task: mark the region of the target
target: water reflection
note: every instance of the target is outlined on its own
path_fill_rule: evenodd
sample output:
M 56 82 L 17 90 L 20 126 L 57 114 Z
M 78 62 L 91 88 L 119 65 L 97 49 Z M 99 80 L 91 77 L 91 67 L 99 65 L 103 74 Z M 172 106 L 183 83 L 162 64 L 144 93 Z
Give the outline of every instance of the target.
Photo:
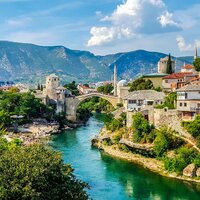
M 97 149 L 91 148 L 90 139 L 95 136 L 103 125 L 102 119 L 102 115 L 98 115 L 97 118 L 91 118 L 87 126 L 78 128 L 77 130 L 67 131 L 65 133 L 52 137 L 52 144 L 54 148 L 62 152 L 65 163 L 71 163 L 77 177 L 89 183 L 91 187 L 89 193 L 94 200 L 145 200 L 149 199 L 154 200 L 200 200 L 200 192 L 197 191 L 197 187 L 195 184 L 185 183 L 176 180 L 165 178 L 140 167 L 134 164 L 111 157 L 103 153 L 100 153 Z

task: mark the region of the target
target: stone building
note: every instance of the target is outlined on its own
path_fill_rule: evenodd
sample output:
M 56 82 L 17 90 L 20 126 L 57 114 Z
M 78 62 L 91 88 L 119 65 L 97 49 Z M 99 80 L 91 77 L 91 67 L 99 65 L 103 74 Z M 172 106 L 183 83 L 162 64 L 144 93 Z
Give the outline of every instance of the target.
M 169 56 L 164 57 L 166 58 L 161 58 L 159 62 L 158 63 L 158 73 L 162 74 L 166 74 L 167 72 L 167 65 L 169 58 Z M 175 61 L 173 60 L 171 60 L 172 72 L 175 72 Z
M 54 74 L 52 74 L 47 77 L 46 78 L 46 84 L 44 87 L 43 91 L 37 91 L 36 96 L 37 97 L 41 99 L 42 99 L 43 103 L 48 104 L 54 104 L 56 107 L 56 112 L 59 113 L 67 111 L 65 110 L 66 106 L 65 105 L 66 101 L 65 101 L 67 97 L 71 97 L 72 96 L 71 91 L 68 90 L 62 86 L 60 86 L 60 80 L 58 76 Z

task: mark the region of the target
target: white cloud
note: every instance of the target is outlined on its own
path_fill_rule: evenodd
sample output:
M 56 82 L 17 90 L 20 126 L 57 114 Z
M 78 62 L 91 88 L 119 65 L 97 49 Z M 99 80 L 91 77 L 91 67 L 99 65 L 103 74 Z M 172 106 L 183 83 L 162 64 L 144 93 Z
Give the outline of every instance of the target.
M 173 14 L 168 12 L 166 6 L 162 0 L 125 0 L 122 4 L 118 5 L 111 15 L 106 16 L 101 19 L 100 22 L 105 23 L 110 23 L 110 25 L 97 27 L 95 26 L 90 29 L 91 37 L 88 41 L 87 46 L 89 47 L 93 46 L 102 45 L 115 41 L 119 39 L 124 39 L 132 37 L 136 35 L 139 35 L 147 31 L 148 33 L 153 32 L 159 32 L 163 31 L 163 27 L 170 25 L 177 26 L 178 28 L 178 24 L 172 18 Z M 159 21 L 160 19 L 161 24 L 160 26 L 157 20 L 160 15 Z M 148 28 L 151 27 L 151 30 Z
M 168 11 L 165 11 L 161 16 L 157 18 L 159 21 L 162 27 L 165 27 L 169 25 L 174 26 L 175 26 L 179 27 L 180 25 L 176 22 L 173 20 L 173 13 L 169 13 Z
M 92 27 L 90 32 L 93 36 L 88 42 L 87 46 L 97 46 L 111 42 L 115 39 L 120 39 L 124 37 L 130 37 L 132 36 L 132 32 L 127 28 L 113 27 Z
M 182 36 L 178 36 L 176 39 L 178 46 L 180 51 L 191 51 L 193 49 L 193 45 L 191 44 L 186 44 L 185 40 Z

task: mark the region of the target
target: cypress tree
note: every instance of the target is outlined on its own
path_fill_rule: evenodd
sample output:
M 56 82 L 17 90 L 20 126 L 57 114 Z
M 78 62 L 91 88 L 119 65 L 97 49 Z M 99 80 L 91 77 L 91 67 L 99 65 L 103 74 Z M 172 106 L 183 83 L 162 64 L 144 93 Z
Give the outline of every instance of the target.
M 166 73 L 168 74 L 172 74 L 173 73 L 172 64 L 171 56 L 169 53 L 168 61 L 167 62 L 167 66 Z

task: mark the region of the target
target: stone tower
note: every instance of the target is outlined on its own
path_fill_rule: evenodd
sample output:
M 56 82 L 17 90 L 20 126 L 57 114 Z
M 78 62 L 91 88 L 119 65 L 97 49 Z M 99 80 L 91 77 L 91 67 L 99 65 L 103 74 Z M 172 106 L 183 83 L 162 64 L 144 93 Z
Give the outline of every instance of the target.
M 196 46 L 195 45 L 194 54 L 194 62 L 198 57 L 198 51 Z
M 169 57 L 169 56 L 164 57 L 166 58 L 161 58 L 158 63 L 158 73 L 162 74 L 166 74 L 167 72 L 167 65 Z M 171 60 L 172 71 L 174 74 L 175 70 L 175 61 L 173 60 Z
M 46 78 L 46 95 L 50 98 L 48 99 L 56 100 L 57 98 L 56 88 L 58 88 L 59 84 L 59 77 L 54 74 L 52 74 Z
M 114 88 L 114 96 L 117 96 L 117 68 L 115 63 L 114 68 L 114 82 L 113 80 Z

